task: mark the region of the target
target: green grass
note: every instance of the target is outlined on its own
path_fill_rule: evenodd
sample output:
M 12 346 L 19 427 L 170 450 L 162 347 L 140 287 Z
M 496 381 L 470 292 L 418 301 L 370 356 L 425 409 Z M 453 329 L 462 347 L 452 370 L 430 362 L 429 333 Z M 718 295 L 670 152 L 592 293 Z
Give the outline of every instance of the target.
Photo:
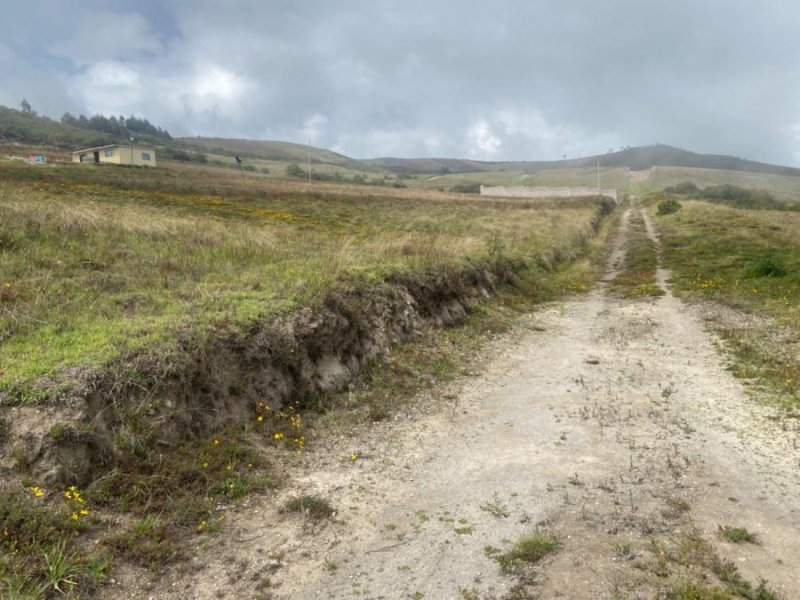
M 56 491 L 49 493 L 31 485 L 28 489 L 5 489 L 0 492 L 0 595 L 4 598 L 43 598 L 70 592 L 74 589 L 92 590 L 107 577 L 107 562 L 84 538 L 89 528 L 86 521 L 92 518 L 79 515 L 74 519 L 75 502 Z
M 720 557 L 715 547 L 705 539 L 697 530 L 690 527 L 676 537 L 659 540 L 652 537 L 649 549 L 654 559 L 648 563 L 642 563 L 642 568 L 661 579 L 672 580 L 676 577 L 684 579 L 671 587 L 667 595 L 670 600 L 779 600 L 783 598 L 769 587 L 766 581 L 762 581 L 756 586 L 743 577 L 734 563 Z
M 735 356 L 734 373 L 742 377 L 760 381 L 777 403 L 788 408 L 800 405 L 800 361 L 778 343 L 769 341 L 775 336 L 774 328 L 781 328 L 789 337 L 800 335 L 800 215 L 794 212 L 738 209 L 686 199 L 680 212 L 655 218 L 656 224 L 662 235 L 662 247 L 665 266 L 671 269 L 674 292 L 690 300 L 710 300 L 769 320 L 746 329 L 731 323 L 720 325 L 720 332 Z M 652 202 L 663 196 L 656 195 Z
M 628 298 L 656 297 L 664 294 L 664 290 L 656 283 L 656 270 L 658 266 L 658 249 L 655 242 L 648 237 L 642 215 L 638 209 L 633 209 L 629 219 L 629 235 L 626 247 L 626 252 L 621 271 L 612 281 L 612 290 L 623 297 Z
M 122 432 L 128 438 L 119 440 L 120 461 L 117 466 L 83 490 L 73 488 L 47 488 L 30 483 L 23 487 L 8 486 L 0 494 L 0 596 L 27 593 L 38 599 L 49 590 L 74 591 L 89 595 L 114 567 L 127 563 L 160 571 L 165 564 L 181 557 L 188 539 L 213 533 L 223 525 L 224 515 L 218 507 L 252 492 L 267 492 L 277 485 L 270 466 L 255 449 L 259 440 L 263 447 L 283 448 L 283 442 L 273 440 L 273 425 L 261 421 L 247 434 L 235 432 L 185 444 L 166 453 L 154 447 L 152 439 L 135 439 L 133 431 Z M 120 530 L 97 518 L 96 514 L 115 514 L 131 524 Z M 296 449 L 289 439 L 288 448 Z
M 4 178 L 0 190 L 0 389 L 18 399 L 37 396 L 36 382 L 47 378 L 49 393 L 78 370 L 100 368 L 117 358 L 154 348 L 169 348 L 180 332 L 190 331 L 198 337 L 247 329 L 252 323 L 319 299 L 331 288 L 379 283 L 391 274 L 438 268 L 456 268 L 470 261 L 496 259 L 498 237 L 505 257 L 530 259 L 543 253 L 571 249 L 586 232 L 596 209 L 590 202 L 576 201 L 532 205 L 524 202 L 459 199 L 398 191 L 365 192 L 352 186 L 324 192 L 305 192 L 295 184 L 278 183 L 270 190 L 220 174 L 216 168 L 180 165 L 175 171 L 72 166 L 40 168 L 0 165 Z
M 634 184 L 633 192 L 643 194 L 661 191 L 666 187 L 677 185 L 684 182 L 691 182 L 701 188 L 712 186 L 729 184 L 757 190 L 767 190 L 773 194 L 780 200 L 794 204 L 800 202 L 800 177 L 785 175 L 778 175 L 732 170 L 656 166 L 644 175 L 644 180 Z
M 708 586 L 707 584 L 697 581 L 688 581 L 674 586 L 667 594 L 668 600 L 733 600 L 732 592 L 717 586 Z
M 176 529 L 150 515 L 135 523 L 126 530 L 112 535 L 104 540 L 104 545 L 118 557 L 123 558 L 134 564 L 156 570 L 161 568 L 176 558 L 178 554 Z
M 335 513 L 335 510 L 327 500 L 317 495 L 304 495 L 302 496 L 290 498 L 284 505 L 283 509 L 285 512 L 302 514 L 316 520 L 320 520 L 332 517 Z
M 760 543 L 757 535 L 750 532 L 747 529 L 739 527 L 723 526 L 719 526 L 718 531 L 718 535 L 722 538 L 730 542 L 738 544 L 745 543 L 756 544 Z
M 405 182 L 410 188 L 438 189 L 449 190 L 457 186 L 467 186 L 476 184 L 537 187 L 538 186 L 557 187 L 597 187 L 597 168 L 591 167 L 548 169 L 527 172 L 522 169 L 514 169 L 466 173 L 455 173 L 442 175 L 418 176 Z M 623 168 L 608 168 L 604 167 L 600 169 L 602 187 L 606 189 L 611 188 L 617 189 L 620 198 L 629 190 L 628 170 Z
M 543 530 L 538 530 L 517 540 L 512 549 L 504 553 L 498 553 L 490 552 L 504 573 L 518 573 L 523 565 L 534 565 L 563 546 L 561 539 L 551 531 Z

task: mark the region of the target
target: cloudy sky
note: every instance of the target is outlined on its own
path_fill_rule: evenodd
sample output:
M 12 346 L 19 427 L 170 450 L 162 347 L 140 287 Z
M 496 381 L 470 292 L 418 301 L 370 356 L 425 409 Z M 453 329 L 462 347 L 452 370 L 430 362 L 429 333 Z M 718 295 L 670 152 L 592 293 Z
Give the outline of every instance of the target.
M 16 107 L 24 96 L 38 112 L 58 119 L 64 112 L 140 115 L 176 134 L 308 141 L 356 157 L 395 156 L 441 156 L 486 159 L 549 159 L 601 153 L 623 145 L 666 143 L 705 153 L 712 151 L 800 167 L 800 9 L 795 0 L 511 0 L 53 0 L 4 2 L 0 33 L 0 104 Z

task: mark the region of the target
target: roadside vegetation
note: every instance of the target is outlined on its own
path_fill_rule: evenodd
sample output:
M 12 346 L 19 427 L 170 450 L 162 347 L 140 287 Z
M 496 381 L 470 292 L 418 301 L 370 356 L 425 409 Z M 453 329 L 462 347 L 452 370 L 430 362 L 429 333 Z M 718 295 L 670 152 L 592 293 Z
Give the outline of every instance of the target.
M 800 214 L 793 211 L 769 210 L 757 205 L 754 210 L 682 198 L 682 209 L 672 214 L 654 217 L 662 238 L 663 257 L 667 268 L 671 269 L 674 290 L 684 298 L 710 300 L 734 311 L 735 316 L 716 318 L 713 324 L 727 341 L 736 358 L 733 370 L 738 376 L 758 384 L 775 403 L 786 408 L 797 408 L 800 404 L 800 362 L 797 357 L 797 340 L 800 335 Z M 648 203 L 654 208 L 672 197 L 662 193 L 650 196 Z
M 658 248 L 656 244 L 648 235 L 643 216 L 637 205 L 631 212 L 628 225 L 628 237 L 626 245 L 626 251 L 621 271 L 611 282 L 611 290 L 623 297 L 630 298 L 657 297 L 663 295 L 664 291 L 656 281 L 656 273 L 658 266 Z

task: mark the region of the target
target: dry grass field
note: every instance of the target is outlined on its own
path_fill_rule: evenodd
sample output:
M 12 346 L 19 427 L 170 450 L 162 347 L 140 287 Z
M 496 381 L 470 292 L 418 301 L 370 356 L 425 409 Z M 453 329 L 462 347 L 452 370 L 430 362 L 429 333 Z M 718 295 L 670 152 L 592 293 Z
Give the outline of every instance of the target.
M 388 274 L 417 272 L 499 257 L 530 259 L 572 247 L 585 235 L 597 208 L 593 202 L 527 202 L 363 186 L 296 182 L 208 166 L 174 164 L 154 170 L 60 164 L 40 168 L 5 162 L 0 169 L 0 388 L 20 394 L 41 378 L 58 381 L 60 375 L 74 369 L 101 366 L 121 354 L 167 343 L 185 328 L 210 332 L 221 326 L 240 327 L 321 298 L 327 289 L 380 283 Z

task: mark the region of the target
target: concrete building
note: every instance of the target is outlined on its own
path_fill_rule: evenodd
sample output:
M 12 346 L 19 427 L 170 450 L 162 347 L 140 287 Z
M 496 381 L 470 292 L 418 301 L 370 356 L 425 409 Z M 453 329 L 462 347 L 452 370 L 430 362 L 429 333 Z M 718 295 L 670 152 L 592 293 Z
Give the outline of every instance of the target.
M 479 193 L 483 196 L 506 197 L 529 198 L 583 197 L 592 196 L 605 196 L 611 198 L 618 203 L 618 195 L 616 189 L 605 189 L 599 190 L 594 187 L 522 187 L 496 186 L 485 186 L 481 185 Z
M 116 144 L 74 151 L 72 154 L 72 161 L 75 163 L 103 163 L 156 167 L 156 157 L 154 149 L 132 145 Z

